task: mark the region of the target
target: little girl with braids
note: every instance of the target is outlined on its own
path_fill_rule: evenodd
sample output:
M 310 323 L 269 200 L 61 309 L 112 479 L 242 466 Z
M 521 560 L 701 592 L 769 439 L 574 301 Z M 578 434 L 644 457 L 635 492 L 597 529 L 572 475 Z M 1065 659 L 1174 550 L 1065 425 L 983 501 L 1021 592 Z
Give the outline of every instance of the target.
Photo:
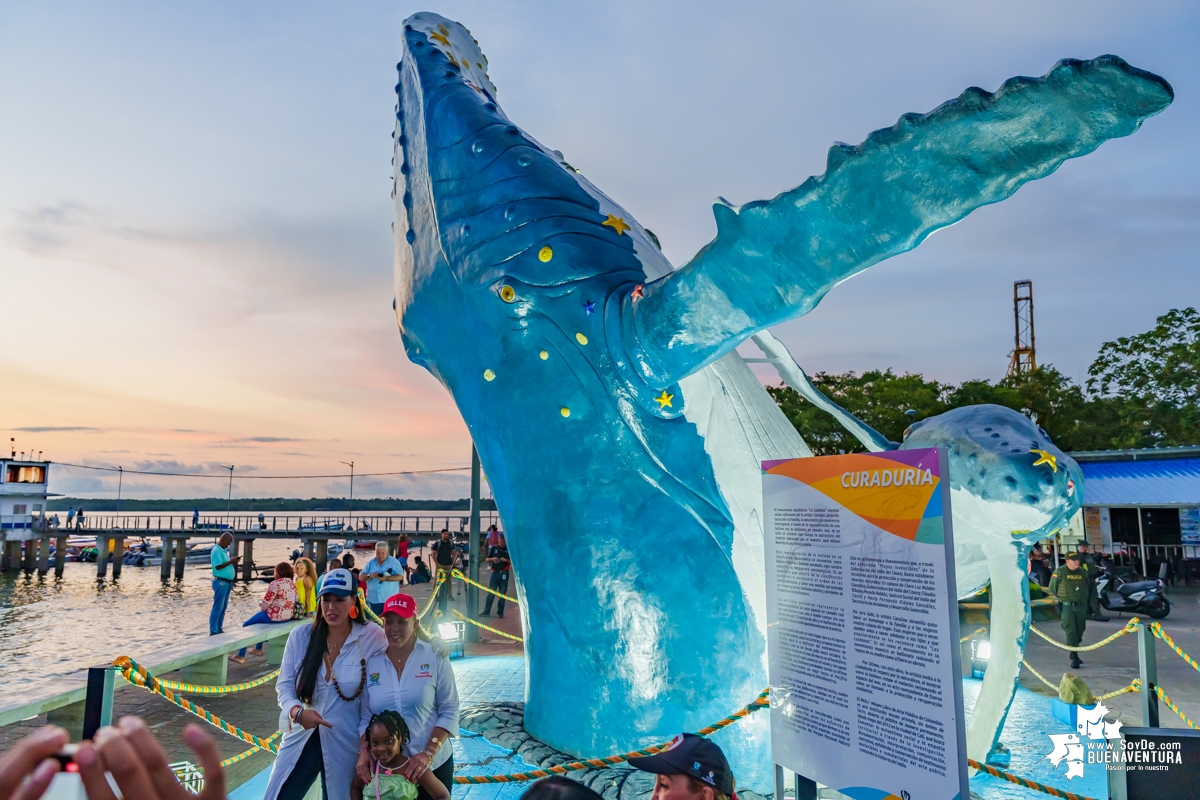
M 446 788 L 431 770 L 424 770 L 415 784 L 402 775 L 409 760 L 402 752 L 410 737 L 408 726 L 397 711 L 387 710 L 371 716 L 365 733 L 371 757 L 372 780 L 365 785 L 356 774 L 351 787 L 351 800 L 416 800 L 418 793 L 418 784 L 432 800 L 449 800 L 450 795 Z

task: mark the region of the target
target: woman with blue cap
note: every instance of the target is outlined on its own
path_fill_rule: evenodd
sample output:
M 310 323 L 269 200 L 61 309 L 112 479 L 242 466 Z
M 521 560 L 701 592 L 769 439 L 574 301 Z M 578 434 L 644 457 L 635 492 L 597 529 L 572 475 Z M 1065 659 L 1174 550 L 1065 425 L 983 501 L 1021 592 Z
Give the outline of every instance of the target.
M 302 800 L 319 776 L 325 800 L 348 800 L 359 749 L 360 725 L 367 681 L 367 660 L 387 648 L 387 639 L 379 625 L 366 624 L 366 611 L 358 598 L 356 581 L 348 570 L 338 568 L 325 573 L 318 587 L 319 605 L 312 625 L 298 627 L 289 634 L 277 683 L 282 737 L 277 758 L 273 765 L 264 800 Z

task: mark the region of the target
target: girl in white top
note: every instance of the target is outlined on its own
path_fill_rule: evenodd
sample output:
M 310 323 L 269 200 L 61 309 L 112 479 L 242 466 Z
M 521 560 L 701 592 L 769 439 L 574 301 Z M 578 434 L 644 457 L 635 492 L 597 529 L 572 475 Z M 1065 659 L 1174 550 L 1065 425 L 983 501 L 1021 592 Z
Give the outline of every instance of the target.
M 349 800 L 358 753 L 367 679 L 367 661 L 385 649 L 388 643 L 380 626 L 366 622 L 365 610 L 358 600 L 354 578 L 346 569 L 333 569 L 324 575 L 318 588 L 320 599 L 317 616 L 311 626 L 297 627 L 289 635 L 276 688 L 281 709 L 280 730 L 284 731 L 276 761 L 273 765 L 264 800 L 302 800 L 319 776 L 325 800 Z
M 447 740 L 458 733 L 459 700 L 453 671 L 446 651 L 439 653 L 430 642 L 423 640 L 419 634 L 415 600 L 407 594 L 397 594 L 385 603 L 383 616 L 387 647 L 368 658 L 366 698 L 358 730 L 364 731 L 372 715 L 391 709 L 398 711 L 409 728 L 411 738 L 402 751 L 409 759 L 403 770 L 404 777 L 417 784 L 425 771 L 432 771 L 449 792 L 453 785 L 453 748 Z M 358 760 L 358 775 L 364 783 L 371 780 L 371 762 L 364 740 Z M 421 786 L 417 800 L 429 800 L 430 796 Z

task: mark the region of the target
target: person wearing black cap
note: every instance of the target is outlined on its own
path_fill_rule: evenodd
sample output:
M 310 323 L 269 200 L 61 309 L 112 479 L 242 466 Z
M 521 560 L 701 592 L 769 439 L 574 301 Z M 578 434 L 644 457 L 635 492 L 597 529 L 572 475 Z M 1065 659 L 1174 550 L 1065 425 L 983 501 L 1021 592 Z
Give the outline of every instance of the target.
M 708 739 L 692 733 L 682 733 L 675 737 L 665 750 L 650 756 L 630 758 L 628 763 L 635 768 L 657 775 L 651 800 L 736 800 L 735 780 L 726 758 L 721 748 Z

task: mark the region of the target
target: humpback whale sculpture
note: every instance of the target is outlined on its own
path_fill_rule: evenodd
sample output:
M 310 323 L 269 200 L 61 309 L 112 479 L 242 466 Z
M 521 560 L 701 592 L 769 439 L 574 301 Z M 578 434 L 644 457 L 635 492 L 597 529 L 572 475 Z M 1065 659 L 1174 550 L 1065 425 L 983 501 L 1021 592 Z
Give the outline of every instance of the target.
M 395 156 L 395 311 L 409 359 L 427 368 L 450 391 L 480 453 L 519 571 L 528 676 L 525 724 L 530 733 L 562 751 L 593 755 L 649 744 L 716 719 L 753 698 L 766 683 L 760 462 L 812 454 L 733 348 L 770 325 L 809 312 L 835 284 L 922 241 L 926 236 L 1115 137 L 1128 135 L 1172 100 L 1167 83 L 1114 57 L 1060 62 L 1044 79 L 1013 78 L 993 94 L 975 88 L 926 115 L 909 115 L 855 147 L 834 145 L 826 172 L 769 201 L 715 205 L 718 236 L 687 264 L 674 270 L 648 232 L 562 158 L 521 131 L 500 110 L 482 51 L 465 27 L 425 12 L 406 21 L 399 72 Z M 722 742 L 750 786 L 769 785 L 766 719 L 752 720 Z M 983 449 L 973 428 L 926 424 L 909 439 L 960 436 Z M 1007 459 L 1031 467 L 1033 454 Z M 1054 492 L 1039 485 L 1039 503 Z

